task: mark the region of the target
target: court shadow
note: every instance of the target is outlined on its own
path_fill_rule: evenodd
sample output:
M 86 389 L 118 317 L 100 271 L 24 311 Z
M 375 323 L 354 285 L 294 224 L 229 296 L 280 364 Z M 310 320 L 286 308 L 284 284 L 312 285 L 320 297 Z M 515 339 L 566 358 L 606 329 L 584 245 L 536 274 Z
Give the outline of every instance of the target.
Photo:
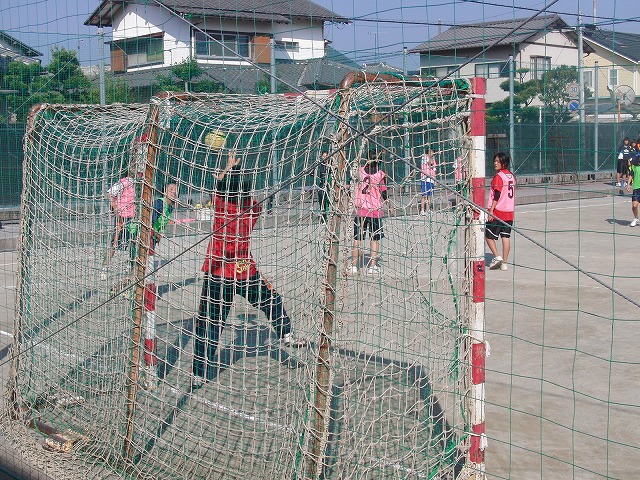
M 623 226 L 630 226 L 631 222 L 631 220 L 627 220 L 612 218 L 607 218 L 606 221 L 611 225 L 615 224 Z
M 241 322 L 225 326 L 226 335 L 232 334 L 233 340 L 231 344 L 226 345 L 220 344 L 216 360 L 209 368 L 206 380 L 211 381 L 237 362 L 243 359 L 264 356 L 268 356 L 275 360 L 292 368 L 297 368 L 301 365 L 276 341 L 275 334 L 268 324 L 259 322 L 261 316 L 256 314 L 250 314 L 239 317 Z M 179 333 L 173 340 L 167 344 L 165 358 L 159 358 L 158 365 L 158 378 L 165 379 L 180 359 L 180 352 L 184 350 L 193 337 L 194 325 L 195 318 L 191 317 L 182 321 L 178 329 Z

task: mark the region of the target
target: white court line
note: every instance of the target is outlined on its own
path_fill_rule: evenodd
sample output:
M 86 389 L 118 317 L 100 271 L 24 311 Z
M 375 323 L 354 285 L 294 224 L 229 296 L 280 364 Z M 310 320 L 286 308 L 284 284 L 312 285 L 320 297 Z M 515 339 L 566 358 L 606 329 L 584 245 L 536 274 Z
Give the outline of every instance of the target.
M 519 210 L 516 210 L 516 213 L 540 213 L 548 211 L 568 210 L 573 209 L 580 209 L 586 207 L 582 203 L 581 205 L 577 205 L 555 208 L 549 208 L 537 210 L 527 210 L 523 211 Z M 592 204 L 588 204 L 589 207 L 608 206 L 612 205 L 611 201 L 606 203 Z M 575 203 L 575 200 L 569 200 L 565 201 Z M 626 200 L 622 203 L 630 203 L 630 200 Z M 553 203 L 558 203 L 557 201 Z
M 17 265 L 18 263 L 17 261 L 15 262 L 4 263 L 0 264 L 0 266 L 2 266 Z
M 195 396 L 196 400 L 204 405 L 219 411 L 224 412 L 236 417 L 251 421 L 276 430 L 284 431 L 288 433 L 294 433 L 294 429 L 286 425 L 282 425 L 272 421 L 270 421 L 255 414 L 245 412 L 241 410 L 238 410 L 230 406 L 208 400 L 199 396 Z M 173 387 L 169 387 L 169 391 L 178 395 L 183 395 L 185 392 L 179 390 Z
M 5 286 L 0 286 L 0 289 L 7 289 L 9 290 L 14 289 L 17 287 L 14 285 L 9 285 Z
M 13 334 L 2 330 L 0 330 L 0 335 L 8 336 L 12 338 L 14 337 Z

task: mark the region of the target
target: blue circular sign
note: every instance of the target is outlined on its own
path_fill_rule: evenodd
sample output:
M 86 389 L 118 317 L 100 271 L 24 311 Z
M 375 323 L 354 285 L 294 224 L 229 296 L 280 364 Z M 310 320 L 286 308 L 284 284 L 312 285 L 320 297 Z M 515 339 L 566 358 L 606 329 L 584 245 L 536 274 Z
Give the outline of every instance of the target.
M 578 110 L 579 108 L 579 101 L 577 100 L 573 100 L 569 102 L 568 107 L 569 111 L 574 112 Z

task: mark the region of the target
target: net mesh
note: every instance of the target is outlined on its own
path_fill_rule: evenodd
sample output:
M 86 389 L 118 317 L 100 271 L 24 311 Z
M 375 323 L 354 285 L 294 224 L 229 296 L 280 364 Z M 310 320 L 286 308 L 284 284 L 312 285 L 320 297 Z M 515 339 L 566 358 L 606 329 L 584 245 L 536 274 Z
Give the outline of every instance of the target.
M 22 449 L 30 460 L 58 478 L 78 478 L 79 472 L 145 478 L 452 478 L 462 467 L 468 447 L 469 362 L 466 358 L 467 320 L 468 207 L 456 203 L 456 191 L 466 193 L 471 86 L 465 81 L 421 82 L 391 78 L 387 82 L 365 78 L 350 87 L 322 95 L 278 96 L 168 94 L 153 98 L 149 105 L 71 106 L 45 105 L 33 110 L 25 142 L 25 172 L 17 314 L 9 402 L 2 426 L 9 439 L 34 447 Z M 217 202 L 231 200 L 218 193 L 231 157 L 239 161 L 232 174 L 241 176 L 261 212 L 250 235 L 250 248 L 271 303 L 248 302 L 238 273 L 231 284 L 233 302 L 204 378 L 194 368 L 194 345 L 202 319 L 200 307 L 203 284 L 213 278 L 200 270 L 210 242 L 216 239 Z M 375 155 L 381 164 L 388 188 L 379 252 L 367 238 L 354 250 L 355 191 L 363 186 L 360 170 Z M 426 205 L 422 205 L 421 156 L 430 152 L 437 162 L 435 190 Z M 291 322 L 291 335 L 303 345 L 295 349 L 269 321 L 279 304 Z M 120 214 L 113 185 L 132 191 L 136 213 L 131 219 Z M 52 450 L 67 452 L 53 461 L 41 443 Z M 319 170 L 323 150 L 329 154 L 326 169 Z M 177 198 L 174 203 L 168 185 L 176 185 Z

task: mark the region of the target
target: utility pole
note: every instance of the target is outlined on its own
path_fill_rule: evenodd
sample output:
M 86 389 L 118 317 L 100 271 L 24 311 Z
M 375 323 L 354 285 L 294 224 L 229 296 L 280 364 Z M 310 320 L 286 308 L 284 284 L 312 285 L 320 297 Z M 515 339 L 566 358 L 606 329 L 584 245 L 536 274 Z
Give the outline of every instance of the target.
M 579 118 L 582 125 L 585 121 L 584 96 L 584 84 L 583 67 L 584 69 L 583 60 L 584 54 L 583 50 L 582 19 L 582 15 L 583 14 L 579 13 L 578 18 L 577 35 L 578 33 L 578 72 L 579 94 Z
M 106 103 L 105 73 L 104 50 L 104 35 L 103 28 L 99 26 L 98 30 L 98 34 L 100 41 L 100 46 L 99 55 L 100 59 L 99 64 L 99 89 L 100 105 L 104 106 Z
M 408 49 L 405 45 L 405 47 L 403 47 L 403 74 L 406 78 L 407 74 L 407 59 Z
M 273 34 L 270 39 L 270 91 L 272 94 L 276 94 L 276 66 L 275 51 L 276 43 Z
M 515 163 L 514 157 L 515 151 L 514 144 L 515 140 L 514 115 L 514 83 L 515 79 L 514 58 L 512 54 L 509 57 L 509 152 L 511 159 L 512 171 L 515 171 L 514 165 Z
M 599 62 L 595 60 L 594 65 L 594 90 L 595 94 L 594 101 L 594 170 L 597 171 L 599 167 L 598 162 L 598 152 L 599 144 L 598 140 L 599 130 L 599 85 L 598 81 L 599 69 Z

